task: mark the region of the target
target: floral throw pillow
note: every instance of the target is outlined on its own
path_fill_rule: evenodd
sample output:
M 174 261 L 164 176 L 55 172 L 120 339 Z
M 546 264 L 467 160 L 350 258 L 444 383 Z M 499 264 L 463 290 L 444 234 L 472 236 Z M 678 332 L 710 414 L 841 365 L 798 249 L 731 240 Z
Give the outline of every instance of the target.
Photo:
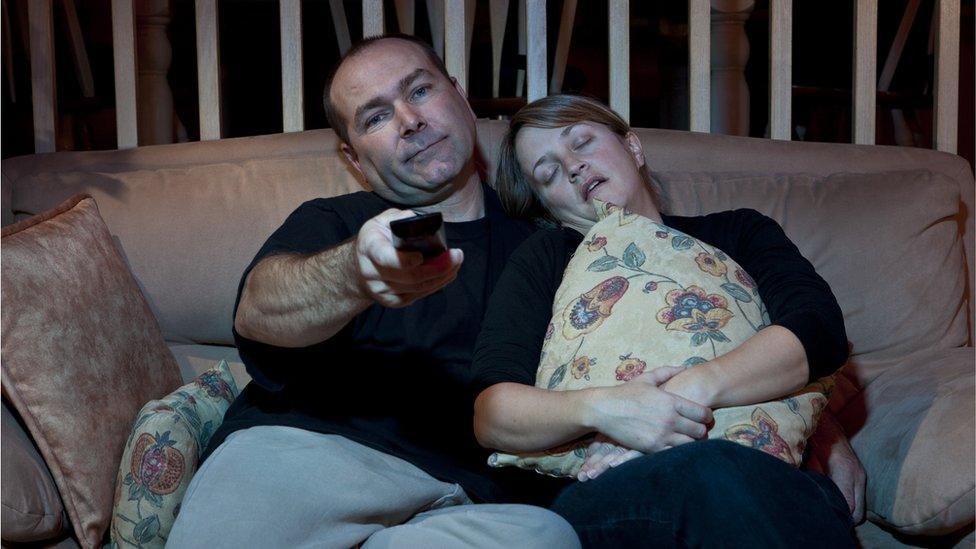
M 199 459 L 229 406 L 238 395 L 238 389 L 225 360 L 162 399 L 150 401 L 140 410 L 126 445 L 116 481 L 114 505 L 110 534 L 112 547 L 163 547 L 178 513 L 183 496 L 198 465 Z
M 720 250 L 676 230 L 610 204 L 596 203 L 600 218 L 573 255 L 556 295 L 537 373 L 536 386 L 552 390 L 572 390 L 625 383 L 644 372 L 666 365 L 696 366 L 728 352 L 769 324 L 769 317 L 750 275 Z M 831 378 L 824 378 L 777 401 L 715 410 L 708 438 L 731 440 L 770 454 L 796 467 L 800 464 L 806 440 L 811 435 L 833 385 Z M 495 453 L 488 459 L 491 466 L 517 466 L 549 475 L 575 477 L 584 460 L 587 441 L 577 441 L 542 453 L 521 455 Z

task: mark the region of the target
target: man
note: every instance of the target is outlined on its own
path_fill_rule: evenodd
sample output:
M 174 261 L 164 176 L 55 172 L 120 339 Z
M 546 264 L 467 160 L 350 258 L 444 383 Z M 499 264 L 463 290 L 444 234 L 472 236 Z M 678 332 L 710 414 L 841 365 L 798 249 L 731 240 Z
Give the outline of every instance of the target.
M 488 296 L 508 256 L 531 231 L 531 227 L 505 218 L 494 192 L 482 183 L 475 163 L 475 118 L 460 87 L 428 46 L 410 37 L 383 37 L 362 42 L 347 53 L 333 74 L 325 94 L 326 111 L 346 158 L 374 191 L 306 202 L 269 238 L 243 276 L 235 316 L 235 342 L 254 380 L 232 405 L 188 491 L 168 542 L 173 546 L 362 547 L 575 547 L 580 544 L 568 523 L 550 511 L 529 505 L 468 503 L 505 501 L 508 493 L 489 470 L 472 433 L 472 397 L 467 386 L 471 354 Z M 429 211 L 443 214 L 450 251 L 425 263 L 420 253 L 395 250 L 389 222 Z

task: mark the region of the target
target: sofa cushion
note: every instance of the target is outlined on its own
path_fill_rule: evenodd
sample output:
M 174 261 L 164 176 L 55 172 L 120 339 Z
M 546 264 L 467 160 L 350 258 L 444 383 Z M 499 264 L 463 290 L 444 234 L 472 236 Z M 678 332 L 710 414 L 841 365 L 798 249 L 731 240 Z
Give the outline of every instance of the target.
M 678 215 L 696 215 L 738 207 L 754 208 L 778 221 L 791 239 L 831 287 L 843 311 L 848 336 L 854 347 L 847 371 L 861 387 L 879 374 L 891 361 L 922 349 L 964 346 L 968 340 L 967 307 L 964 297 L 966 272 L 958 224 L 959 198 L 958 184 L 944 176 L 923 170 L 867 174 L 842 173 L 823 178 L 799 175 L 657 173 L 669 211 Z
M 242 272 L 263 243 L 294 209 L 309 199 L 358 191 L 362 188 L 335 151 L 327 148 L 311 159 L 278 158 L 242 159 L 231 162 L 211 159 L 211 164 L 164 166 L 153 169 L 131 168 L 110 173 L 92 173 L 81 171 L 40 172 L 24 179 L 14 191 L 22 209 L 34 212 L 55 200 L 80 192 L 92 195 L 157 318 L 167 341 L 234 345 L 231 329 L 233 305 Z
M 598 220 L 572 255 L 554 299 L 551 322 L 545 336 L 535 386 L 543 389 L 564 391 L 619 385 L 662 366 L 694 367 L 732 351 L 770 323 L 753 278 L 721 250 L 681 232 L 615 206 L 597 201 Z M 832 380 L 825 378 L 790 395 L 772 401 L 717 409 L 707 438 L 729 440 L 769 454 L 797 467 L 802 462 L 805 445 L 826 405 Z M 512 465 L 552 475 L 575 477 L 583 464 L 589 440 L 572 442 L 551 451 L 516 456 L 496 452 L 489 459 L 490 466 Z
M 216 366 L 204 372 L 187 384 L 161 399 L 149 402 L 140 410 L 126 444 L 117 476 L 111 531 L 112 542 L 119 547 L 163 547 L 178 513 L 185 492 L 198 467 L 199 460 L 212 435 L 222 421 L 224 414 L 239 392 L 226 361 L 220 361 Z
M 950 533 L 972 522 L 974 515 L 974 456 L 976 452 L 973 427 L 974 393 L 973 350 L 970 346 L 956 349 L 934 349 L 917 353 L 889 368 L 847 406 L 840 418 L 847 426 L 853 448 L 862 461 L 867 477 L 866 501 L 869 518 L 906 534 L 936 535 Z
M 98 546 L 108 528 L 116 469 L 133 418 L 144 402 L 168 393 L 180 384 L 179 369 L 165 345 L 158 326 L 90 197 L 79 196 L 40 216 L 4 228 L 2 234 L 2 366 L 4 390 L 25 423 L 51 471 L 76 534 L 83 546 Z
M 0 487 L 2 494 L 2 512 L 0 516 L 0 530 L 4 541 L 23 542 L 44 540 L 57 537 L 67 530 L 68 526 L 63 504 L 51 474 L 34 444 L 4 400 L 2 404 L 2 424 L 0 428 L 3 474 L 4 480 Z

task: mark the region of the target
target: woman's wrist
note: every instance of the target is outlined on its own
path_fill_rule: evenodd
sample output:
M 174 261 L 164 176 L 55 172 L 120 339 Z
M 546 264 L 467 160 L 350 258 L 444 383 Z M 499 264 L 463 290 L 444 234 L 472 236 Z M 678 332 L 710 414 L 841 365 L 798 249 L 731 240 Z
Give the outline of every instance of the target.
M 607 397 L 607 388 L 603 387 L 583 389 L 572 392 L 577 400 L 577 405 L 573 407 L 576 414 L 573 421 L 589 431 L 602 432 L 604 413 L 601 412 L 602 408 L 599 404 Z
M 719 399 L 719 394 L 721 374 L 720 365 L 714 360 L 709 362 L 691 367 L 675 376 L 662 386 L 663 390 L 709 408 L 713 408 Z

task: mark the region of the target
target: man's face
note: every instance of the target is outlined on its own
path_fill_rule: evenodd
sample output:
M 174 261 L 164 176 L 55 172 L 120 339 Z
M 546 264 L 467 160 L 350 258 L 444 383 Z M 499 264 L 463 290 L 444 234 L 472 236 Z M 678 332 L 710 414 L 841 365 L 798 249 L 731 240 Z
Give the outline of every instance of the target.
M 375 43 L 346 61 L 335 75 L 331 91 L 331 99 L 348 126 L 349 143 L 342 146 L 343 152 L 377 194 L 395 203 L 413 206 L 433 204 L 445 199 L 466 182 L 473 169 L 473 154 L 476 141 L 475 118 L 460 87 L 440 73 L 418 46 L 404 40 L 387 39 Z

